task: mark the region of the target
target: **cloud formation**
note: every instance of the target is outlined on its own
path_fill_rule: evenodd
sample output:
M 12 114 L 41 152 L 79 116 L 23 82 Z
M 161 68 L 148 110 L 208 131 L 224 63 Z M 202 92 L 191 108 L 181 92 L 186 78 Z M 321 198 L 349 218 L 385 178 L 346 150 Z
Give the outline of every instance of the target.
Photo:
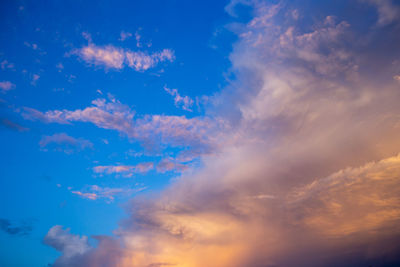
M 89 44 L 74 52 L 76 54 L 87 63 L 97 66 L 101 66 L 107 69 L 115 69 L 119 70 L 128 67 L 138 71 L 145 71 L 156 66 L 159 63 L 168 61 L 170 62 L 174 61 L 175 57 L 174 52 L 169 49 L 163 49 L 162 51 L 151 53 L 140 51 L 131 51 L 127 49 L 119 48 L 112 45 L 100 46 L 90 43 Z
M 39 143 L 40 147 L 47 150 L 49 148 L 47 147 L 52 147 L 56 150 L 62 151 L 68 154 L 73 152 L 74 151 L 79 151 L 83 150 L 87 148 L 93 148 L 93 144 L 89 141 L 82 138 L 75 138 L 66 134 L 67 133 L 56 133 L 56 134 L 48 136 L 43 136 Z
M 60 265 L 62 266 L 64 262 L 67 262 L 71 260 L 75 257 L 83 254 L 88 252 L 90 248 L 87 236 L 82 236 L 70 234 L 70 229 L 63 229 L 63 226 L 57 225 L 51 228 L 48 232 L 43 241 L 45 244 L 54 248 L 62 253 L 62 255 L 55 263 L 55 265 Z
M 378 15 L 378 19 L 377 24 L 379 26 L 384 26 L 389 24 L 399 19 L 400 12 L 400 8 L 396 5 L 394 3 L 392 0 L 363 0 L 363 1 L 371 4 L 372 5 L 376 6 Z
M 13 89 L 16 87 L 15 84 L 14 84 L 9 81 L 1 81 L 0 84 L 0 89 L 3 91 L 1 92 L 5 92 Z
M 129 188 L 117 188 L 101 187 L 97 185 L 92 185 L 80 190 L 70 190 L 72 194 L 75 194 L 85 199 L 93 200 L 104 199 L 109 203 L 113 201 L 117 197 L 127 196 L 131 196 L 134 193 L 136 193 L 145 189 L 145 187 L 135 189 Z
M 164 86 L 164 90 L 169 94 L 174 97 L 174 103 L 176 107 L 181 108 L 184 110 L 192 112 L 192 107 L 194 102 L 193 99 L 188 96 L 184 96 L 184 97 L 179 94 L 177 89 L 171 89 Z
M 136 165 L 117 165 L 97 166 L 93 167 L 93 171 L 98 174 L 116 174 L 121 175 L 125 177 L 132 177 L 134 174 L 139 173 L 146 173 L 153 169 L 154 167 L 154 163 L 150 162 L 144 162 Z
M 89 122 L 101 128 L 115 130 L 133 140 L 141 142 L 144 147 L 151 151 L 162 150 L 165 146 L 180 147 L 190 147 L 199 154 L 209 152 L 218 138 L 217 134 L 210 134 L 220 127 L 225 127 L 217 121 L 206 117 L 187 118 L 184 116 L 150 115 L 141 116 L 134 119 L 135 113 L 130 107 L 121 103 L 112 96 L 109 96 L 109 100 L 101 98 L 92 101 L 92 106 L 83 109 L 71 110 L 51 110 L 44 113 L 35 109 L 25 107 L 21 112 L 22 116 L 26 119 L 33 120 L 38 120 L 47 123 L 69 124 L 74 121 Z
M 297 16 L 292 15 L 294 6 L 258 1 L 234 1 L 228 8 L 233 13 L 236 4 L 244 3 L 252 8 L 252 18 L 248 23 L 230 26 L 239 37 L 230 56 L 233 74 L 238 78 L 212 99 L 214 104 L 209 112 L 217 115 L 212 119 L 230 127 L 219 128 L 215 135 L 205 128 L 184 127 L 178 131 L 172 124 L 185 125 L 193 122 L 185 118 L 162 116 L 136 119 L 134 129 L 139 136 L 152 135 L 160 131 L 172 143 L 185 143 L 186 136 L 211 136 L 213 153 L 202 154 L 202 166 L 181 176 L 157 197 L 135 197 L 127 208 L 129 219 L 123 220 L 115 231 L 116 239 L 103 239 L 99 246 L 71 261 L 64 261 L 57 266 L 85 266 L 104 260 L 106 266 L 234 266 L 338 266 L 399 265 L 400 236 L 400 155 L 399 126 L 400 114 L 398 82 L 393 78 L 399 72 L 390 56 L 375 62 L 381 53 L 398 54 L 398 47 L 390 46 L 393 51 L 378 51 L 379 44 L 398 38 L 399 28 L 381 32 L 367 40 L 347 20 L 328 14 L 313 24 L 301 23 L 302 9 L 296 5 Z M 370 27 L 371 31 L 379 31 L 380 27 Z M 365 54 L 360 53 L 361 48 L 369 52 Z M 377 68 L 373 73 L 369 65 Z M 324 10 L 315 10 L 319 15 Z M 364 42 L 351 42 L 360 39 Z

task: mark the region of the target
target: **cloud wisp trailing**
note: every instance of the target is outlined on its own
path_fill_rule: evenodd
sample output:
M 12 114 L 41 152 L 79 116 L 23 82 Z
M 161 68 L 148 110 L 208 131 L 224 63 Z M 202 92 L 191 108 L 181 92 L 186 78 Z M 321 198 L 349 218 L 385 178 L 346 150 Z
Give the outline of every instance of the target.
M 92 186 L 87 186 L 84 188 L 80 190 L 76 190 L 70 189 L 71 193 L 79 196 L 85 199 L 92 200 L 104 199 L 107 203 L 110 203 L 114 201 L 116 197 L 127 197 L 131 196 L 135 193 L 139 192 L 147 188 L 143 187 L 139 188 L 117 188 L 103 187 L 96 185 L 90 185 Z
M 192 107 L 194 103 L 193 99 L 188 96 L 181 96 L 178 91 L 177 89 L 171 89 L 165 86 L 164 85 L 164 90 L 169 94 L 174 97 L 174 103 L 176 107 L 181 108 L 184 110 L 192 112 Z
M 1 81 L 0 84 L 0 89 L 1 89 L 3 93 L 13 89 L 16 87 L 15 84 L 14 84 L 9 81 Z
M 80 151 L 89 148 L 93 148 L 93 144 L 89 141 L 82 138 L 75 138 L 66 134 L 67 133 L 55 133 L 57 134 L 47 136 L 43 136 L 39 143 L 40 147 L 44 150 L 48 150 L 49 148 L 53 148 L 53 149 L 58 151 L 62 151 L 68 154 L 69 154 L 75 151 Z
M 97 174 L 103 175 L 104 174 L 114 174 L 121 175 L 124 177 L 132 177 L 133 175 L 137 173 L 142 173 L 140 174 L 146 173 L 150 171 L 154 168 L 154 163 L 152 162 L 143 162 L 136 165 L 111 165 L 103 166 L 101 165 L 93 167 L 93 172 Z
M 78 55 L 83 60 L 91 65 L 100 66 L 109 69 L 113 69 L 120 70 L 126 67 L 128 67 L 137 71 L 145 71 L 151 68 L 153 68 L 160 63 L 168 61 L 173 62 L 175 58 L 174 51 L 168 49 L 164 49 L 158 52 L 150 53 L 143 51 L 132 51 L 128 49 L 119 48 L 112 45 L 98 46 L 90 42 L 88 45 L 74 51 L 74 54 Z M 125 35 L 124 40 L 128 37 Z
M 392 58 L 375 63 L 373 53 L 382 53 L 375 49 L 377 43 L 396 40 L 400 29 L 394 28 L 365 43 L 349 41 L 360 39 L 361 34 L 347 20 L 328 14 L 312 25 L 299 23 L 302 17 L 302 9 L 296 7 L 297 16 L 292 16 L 294 8 L 289 5 L 271 4 L 261 1 L 233 1 L 228 9 L 232 13 L 238 4 L 248 4 L 252 10 L 252 19 L 245 24 L 231 26 L 239 37 L 230 56 L 233 72 L 237 78 L 218 95 L 211 111 L 219 115 L 211 120 L 230 126 L 217 131 L 218 141 L 210 142 L 202 136 L 213 135 L 211 131 L 199 126 L 206 122 L 205 118 L 190 119 L 173 116 L 151 116 L 133 120 L 134 114 L 125 108 L 116 110 L 121 104 L 98 99 L 90 110 L 41 112 L 27 109 L 25 116 L 49 122 L 68 123 L 79 120 L 91 122 L 102 128 L 113 129 L 149 142 L 159 136 L 165 144 L 186 144 L 198 139 L 219 149 L 209 148 L 213 153 L 202 154 L 202 167 L 183 175 L 155 198 L 137 197 L 127 207 L 129 218 L 122 221 L 115 233 L 116 237 L 95 237 L 99 242 L 98 247 L 87 247 L 87 240 L 63 231 L 50 229 L 48 236 L 58 231 L 66 236 L 65 240 L 78 240 L 79 252 L 70 253 L 56 241 L 47 243 L 63 253 L 54 266 L 131 266 L 235 266 L 354 266 L 378 263 L 383 259 L 390 265 L 399 264 L 400 238 L 400 159 L 399 123 L 400 115 L 398 81 L 392 78 L 398 74 L 398 67 Z M 378 31 L 379 19 L 370 26 L 370 31 Z M 371 73 L 371 69 L 365 66 L 376 66 L 383 71 Z M 122 119 L 118 127 L 113 124 L 115 116 Z M 368 55 L 357 52 L 362 48 L 369 51 Z M 393 46 L 391 52 L 397 52 L 398 48 Z M 142 136 L 153 136 L 149 140 Z

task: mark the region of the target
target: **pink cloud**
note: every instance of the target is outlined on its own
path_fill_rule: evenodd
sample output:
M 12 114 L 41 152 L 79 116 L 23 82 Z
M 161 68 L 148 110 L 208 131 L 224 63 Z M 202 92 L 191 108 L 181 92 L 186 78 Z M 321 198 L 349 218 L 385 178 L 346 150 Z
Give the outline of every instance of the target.
M 158 172 L 163 173 L 170 171 L 181 172 L 182 172 L 189 169 L 189 166 L 186 165 L 178 162 L 175 160 L 171 158 L 164 158 L 158 163 L 156 168 Z
M 164 90 L 169 94 L 172 96 L 174 96 L 174 102 L 176 107 L 180 107 L 184 110 L 192 112 L 191 106 L 192 108 L 194 101 L 188 96 L 184 96 L 184 97 L 179 94 L 177 89 L 170 89 L 165 86 L 164 85 Z
M 132 33 L 123 31 L 121 31 L 119 40 L 121 41 L 125 41 L 127 39 L 132 37 Z
M 16 87 L 15 84 L 14 84 L 9 81 L 1 81 L 0 84 L 0 89 L 4 92 L 14 89 Z
M 111 45 L 103 46 L 97 46 L 91 43 L 88 45 L 73 52 L 76 54 L 88 63 L 98 66 L 103 66 L 107 69 L 122 69 L 126 66 L 130 67 L 137 71 L 144 71 L 150 68 L 154 67 L 159 63 L 163 62 L 168 61 L 172 62 L 175 58 L 173 50 L 167 49 L 163 49 L 162 51 L 153 53 L 144 52 L 140 51 L 136 52 L 125 49 L 115 47 Z
M 93 144 L 89 141 L 82 138 L 75 138 L 64 133 L 58 133 L 53 135 L 47 136 L 43 136 L 39 143 L 40 147 L 44 149 L 44 148 L 51 147 L 55 147 L 56 150 L 60 150 L 65 152 L 66 153 L 71 153 L 76 150 L 77 151 L 83 150 L 87 148 L 92 148 Z
M 92 106 L 83 109 L 71 110 L 54 110 L 43 112 L 30 108 L 23 108 L 22 115 L 25 119 L 34 120 L 39 120 L 46 123 L 52 123 L 69 124 L 75 121 L 88 122 L 92 123 L 101 128 L 115 130 L 133 140 L 140 141 L 147 149 L 152 150 L 162 149 L 164 145 L 176 147 L 192 147 L 199 151 L 207 151 L 213 148 L 217 141 L 218 135 L 210 133 L 215 131 L 219 124 L 217 121 L 202 117 L 188 118 L 180 116 L 152 115 L 134 119 L 135 112 L 111 96 L 109 96 L 110 100 L 102 99 L 103 98 L 92 101 Z
M 133 174 L 138 173 L 146 173 L 150 171 L 154 168 L 154 164 L 151 162 L 145 162 L 135 165 L 115 165 L 97 166 L 93 167 L 93 171 L 96 173 L 101 174 L 119 174 L 124 176 L 125 177 L 131 177 Z
M 101 187 L 97 185 L 92 185 L 90 186 L 86 186 L 84 189 L 80 190 L 70 190 L 72 194 L 73 194 L 77 195 L 85 199 L 92 200 L 104 199 L 109 203 L 115 200 L 116 197 L 129 196 L 133 194 L 141 191 L 145 189 L 145 187 L 137 188 L 119 188 Z

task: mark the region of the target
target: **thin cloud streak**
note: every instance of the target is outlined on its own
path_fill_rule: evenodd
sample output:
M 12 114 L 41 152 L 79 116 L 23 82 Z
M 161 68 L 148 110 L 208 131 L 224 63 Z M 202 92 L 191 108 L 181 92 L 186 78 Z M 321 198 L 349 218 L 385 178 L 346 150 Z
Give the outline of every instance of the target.
M 127 49 L 119 48 L 112 45 L 98 46 L 90 42 L 89 44 L 72 53 L 77 55 L 86 62 L 92 65 L 105 67 L 107 69 L 113 69 L 120 70 L 126 67 L 132 68 L 136 71 L 145 71 L 151 68 L 153 68 L 160 63 L 168 61 L 173 62 L 175 58 L 174 51 L 167 49 L 152 53 L 140 51 L 131 51 Z

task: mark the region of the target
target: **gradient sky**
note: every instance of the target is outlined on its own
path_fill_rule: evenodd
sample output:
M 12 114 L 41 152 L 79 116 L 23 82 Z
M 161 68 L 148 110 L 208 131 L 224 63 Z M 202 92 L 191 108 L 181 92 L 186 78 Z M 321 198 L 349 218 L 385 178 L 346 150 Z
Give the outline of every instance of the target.
M 277 1 L 246 0 L 214 1 L 2 1 L 0 5 L 0 133 L 1 152 L 0 181 L 0 266 L 180 266 L 184 267 L 307 266 L 400 266 L 400 83 L 400 3 L 395 0 Z

